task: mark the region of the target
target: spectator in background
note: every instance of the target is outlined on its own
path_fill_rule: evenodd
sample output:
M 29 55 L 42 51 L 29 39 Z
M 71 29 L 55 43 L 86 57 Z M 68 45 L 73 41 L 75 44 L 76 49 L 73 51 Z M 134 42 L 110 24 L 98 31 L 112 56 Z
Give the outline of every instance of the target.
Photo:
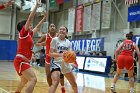
M 85 51 L 81 51 L 83 50 L 79 51 L 79 55 L 84 55 L 85 53 Z
M 97 56 L 96 51 L 93 51 L 92 55 L 95 56 Z
M 99 52 L 99 56 L 103 56 L 102 52 Z
M 4 4 L 0 4 L 0 10 L 1 10 L 10 6 L 14 3 L 13 0 L 12 0 L 8 1 L 8 2 Z

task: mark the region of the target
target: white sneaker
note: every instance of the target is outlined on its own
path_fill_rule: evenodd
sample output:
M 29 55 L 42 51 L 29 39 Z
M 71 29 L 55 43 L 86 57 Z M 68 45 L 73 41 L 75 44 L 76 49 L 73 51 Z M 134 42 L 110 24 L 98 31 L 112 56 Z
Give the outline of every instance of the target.
M 110 88 L 113 93 L 115 92 L 115 84 L 113 87 L 113 84 Z
M 130 93 L 134 93 L 134 89 L 130 89 Z

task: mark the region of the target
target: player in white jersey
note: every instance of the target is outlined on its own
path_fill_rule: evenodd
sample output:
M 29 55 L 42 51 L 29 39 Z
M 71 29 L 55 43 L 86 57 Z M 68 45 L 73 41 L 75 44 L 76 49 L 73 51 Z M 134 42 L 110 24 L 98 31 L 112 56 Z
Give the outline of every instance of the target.
M 78 90 L 75 77 L 72 71 L 72 69 L 71 65 L 65 62 L 64 63 L 63 56 L 64 52 L 71 49 L 71 44 L 69 40 L 64 37 L 67 35 L 68 29 L 66 27 L 62 26 L 61 26 L 59 30 L 59 36 L 52 39 L 52 41 L 50 47 L 50 56 L 54 58 L 53 59 L 51 63 L 51 72 L 52 84 L 50 88 L 49 87 L 49 92 L 47 93 L 55 93 L 56 90 L 59 83 L 60 75 L 60 69 L 61 71 L 67 79 L 71 85 L 74 92 L 74 93 L 78 93 Z

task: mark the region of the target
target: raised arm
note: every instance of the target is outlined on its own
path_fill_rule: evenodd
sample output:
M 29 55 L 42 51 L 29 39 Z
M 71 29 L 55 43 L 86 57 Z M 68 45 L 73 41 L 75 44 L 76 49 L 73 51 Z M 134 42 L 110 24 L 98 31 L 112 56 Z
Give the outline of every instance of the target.
M 8 1 L 7 3 L 3 4 L 0 5 L 0 10 L 1 10 L 10 6 L 14 3 L 13 0 Z
M 36 0 L 36 4 L 33 10 L 30 14 L 25 25 L 25 31 L 28 31 L 29 27 L 30 27 L 31 23 L 32 22 L 34 17 L 36 13 L 37 7 L 39 3 L 39 0 Z
M 44 35 L 37 41 L 36 46 L 45 46 L 46 36 L 47 35 Z
M 39 29 L 43 23 L 46 19 L 47 18 L 47 14 L 48 13 L 44 12 L 44 17 L 43 18 L 36 26 L 33 30 L 34 35 L 37 31 L 39 31 Z

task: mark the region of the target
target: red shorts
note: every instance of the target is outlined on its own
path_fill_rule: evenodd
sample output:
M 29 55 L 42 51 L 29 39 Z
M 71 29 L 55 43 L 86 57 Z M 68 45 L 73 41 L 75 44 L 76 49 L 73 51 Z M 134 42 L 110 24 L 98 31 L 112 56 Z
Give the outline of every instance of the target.
M 120 55 L 119 54 L 118 59 L 117 65 L 119 69 L 122 69 L 127 68 L 125 69 L 130 70 L 134 69 L 134 58 L 131 56 L 124 55 Z
M 31 67 L 30 64 L 30 62 L 29 62 L 25 59 L 17 56 L 14 60 L 14 65 L 15 69 L 20 77 L 22 74 L 22 72 Z
M 45 63 L 48 64 L 50 64 L 51 58 L 49 55 L 46 55 Z

